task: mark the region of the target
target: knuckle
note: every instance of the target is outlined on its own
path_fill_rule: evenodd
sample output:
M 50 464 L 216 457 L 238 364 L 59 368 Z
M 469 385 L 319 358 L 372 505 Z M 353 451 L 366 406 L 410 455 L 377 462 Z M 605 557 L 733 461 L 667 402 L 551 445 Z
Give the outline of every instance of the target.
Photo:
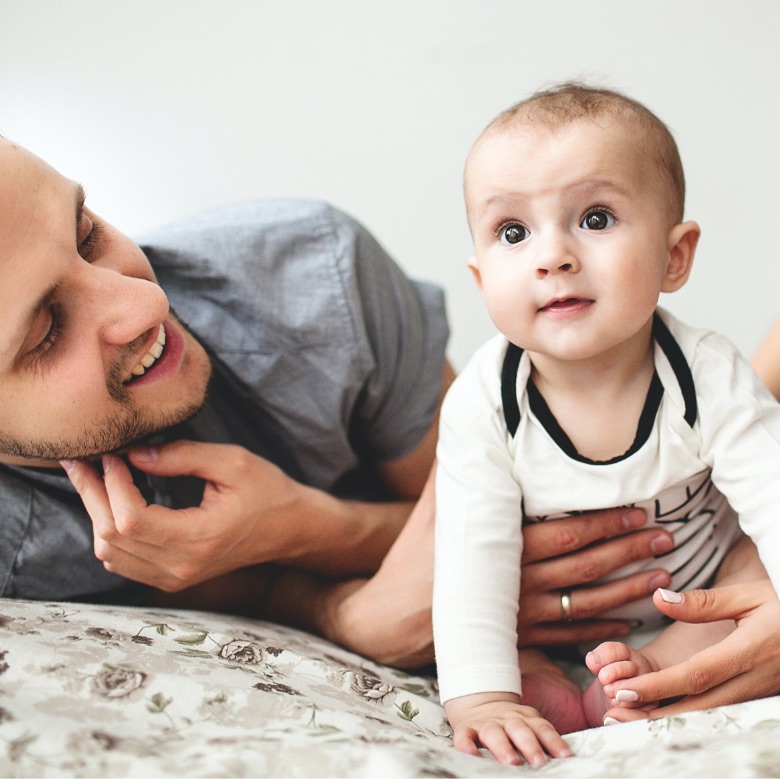
M 588 560 L 582 562 L 579 568 L 579 580 L 583 583 L 593 582 L 602 576 L 604 572 L 602 566 L 594 561 Z
M 140 523 L 137 517 L 129 513 L 122 513 L 114 515 L 114 524 L 116 529 L 114 535 L 129 537 L 135 537 L 140 532 Z
M 252 454 L 242 447 L 233 446 L 231 455 L 232 461 L 232 467 L 237 475 L 242 476 L 248 474 L 251 470 L 254 458 Z
M 183 589 L 197 582 L 201 579 L 203 573 L 200 565 L 191 561 L 180 561 L 171 566 L 169 573 L 171 577 L 170 586 L 174 588 L 172 591 Z
M 120 537 L 120 533 L 117 530 L 114 524 L 94 529 L 96 544 L 99 540 L 102 546 L 109 547 L 115 544 Z
M 707 691 L 713 686 L 714 678 L 711 671 L 703 667 L 697 667 L 690 672 L 689 681 L 689 694 L 699 694 Z
M 100 538 L 96 538 L 93 545 L 95 557 L 99 560 L 104 563 L 104 567 L 109 571 L 110 545 Z
M 554 540 L 556 545 L 561 551 L 561 553 L 567 553 L 577 550 L 582 547 L 583 543 L 580 533 L 574 528 L 567 525 L 563 525 L 556 529 Z

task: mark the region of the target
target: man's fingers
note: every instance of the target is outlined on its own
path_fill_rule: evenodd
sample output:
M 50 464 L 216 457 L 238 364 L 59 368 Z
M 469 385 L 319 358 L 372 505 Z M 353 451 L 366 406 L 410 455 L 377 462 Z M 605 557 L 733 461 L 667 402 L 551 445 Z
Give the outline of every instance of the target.
M 115 528 L 111 512 L 110 501 L 102 477 L 93 466 L 85 462 L 75 461 L 62 461 L 61 464 L 85 506 L 91 518 L 96 532 L 103 534 L 110 534 Z
M 564 608 L 562 602 L 562 591 L 546 593 L 530 593 L 521 595 L 519 615 L 521 621 L 527 624 L 543 622 L 547 623 L 563 621 L 573 622 L 595 618 L 611 610 L 628 602 L 646 597 L 655 590 L 653 584 L 657 573 L 663 576 L 665 572 L 643 572 L 629 577 L 589 588 L 578 588 L 564 591 L 568 596 L 568 608 Z
M 641 509 L 612 509 L 560 519 L 547 523 L 532 523 L 524 527 L 524 540 L 523 565 L 577 551 L 598 541 L 632 532 L 642 527 L 646 521 L 646 516 Z
M 523 589 L 528 592 L 548 592 L 554 589 L 561 590 L 599 580 L 623 566 L 636 561 L 645 560 L 670 549 L 673 543 L 666 531 L 648 530 L 622 537 L 561 557 L 523 565 Z M 641 592 L 641 596 L 650 594 L 655 588 L 668 586 L 670 579 L 661 569 L 645 573 L 653 580 L 654 586 Z M 626 602 L 626 598 L 614 604 Z
M 631 626 L 625 622 L 605 620 L 591 620 L 593 621 L 572 622 L 544 623 L 532 625 L 526 628 L 521 628 L 518 634 L 519 640 L 518 647 L 545 646 L 557 646 L 581 643 L 599 642 L 621 636 L 628 635 Z
M 258 459 L 241 447 L 222 444 L 213 444 L 182 440 L 155 447 L 135 447 L 129 450 L 128 457 L 132 464 L 145 472 L 161 476 L 194 476 L 205 480 L 222 484 L 229 484 L 241 483 L 241 478 Z

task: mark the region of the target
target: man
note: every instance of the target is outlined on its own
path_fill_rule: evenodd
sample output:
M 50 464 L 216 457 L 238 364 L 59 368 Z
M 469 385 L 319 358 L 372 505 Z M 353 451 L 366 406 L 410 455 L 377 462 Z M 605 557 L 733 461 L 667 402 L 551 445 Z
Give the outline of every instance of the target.
M 82 189 L 9 140 L 0 140 L 0 268 L 3 274 L 0 340 L 0 486 L 3 496 L 0 561 L 4 597 L 115 602 L 168 602 L 198 607 L 238 609 L 303 625 L 381 661 L 410 666 L 430 662 L 430 596 L 433 510 L 429 474 L 433 466 L 439 404 L 453 374 L 443 358 L 447 331 L 439 289 L 410 282 L 359 224 L 323 205 L 305 202 L 267 203 L 220 211 L 148 236 L 145 252 L 88 210 Z M 612 560 L 640 559 L 670 548 L 663 531 L 636 531 L 645 520 L 633 511 L 611 511 L 584 522 L 572 520 L 527 538 L 526 590 L 519 614 L 528 643 L 563 643 L 628 632 L 629 625 L 587 619 L 669 582 L 661 568 L 597 588 L 575 587 L 616 568 Z M 623 537 L 589 549 L 592 543 L 616 534 Z M 60 462 L 79 491 L 77 496 L 60 467 Z

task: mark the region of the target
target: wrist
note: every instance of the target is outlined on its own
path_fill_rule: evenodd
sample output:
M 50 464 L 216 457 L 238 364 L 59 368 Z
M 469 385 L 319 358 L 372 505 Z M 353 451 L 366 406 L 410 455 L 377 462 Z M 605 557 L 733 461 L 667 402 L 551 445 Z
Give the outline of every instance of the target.
M 497 703 L 508 703 L 521 704 L 521 697 L 514 693 L 497 691 L 491 692 L 469 694 L 448 700 L 444 705 L 448 720 L 453 727 L 481 707 Z
M 405 503 L 367 503 L 337 498 L 319 489 L 296 483 L 284 507 L 285 525 L 289 529 L 288 542 L 278 561 L 327 575 L 368 574 L 375 571 L 400 531 L 412 505 Z

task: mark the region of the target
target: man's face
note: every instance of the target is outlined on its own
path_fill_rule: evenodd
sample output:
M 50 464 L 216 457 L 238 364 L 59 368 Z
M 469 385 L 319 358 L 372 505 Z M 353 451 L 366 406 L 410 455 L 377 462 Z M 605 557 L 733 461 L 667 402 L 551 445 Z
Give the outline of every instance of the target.
M 82 190 L 33 155 L 10 142 L 0 139 L 0 410 L 0 460 L 25 464 L 29 458 L 40 460 L 79 459 L 116 449 L 138 438 L 187 418 L 202 404 L 211 367 L 203 348 L 170 313 L 168 301 L 141 249 L 84 207 Z

